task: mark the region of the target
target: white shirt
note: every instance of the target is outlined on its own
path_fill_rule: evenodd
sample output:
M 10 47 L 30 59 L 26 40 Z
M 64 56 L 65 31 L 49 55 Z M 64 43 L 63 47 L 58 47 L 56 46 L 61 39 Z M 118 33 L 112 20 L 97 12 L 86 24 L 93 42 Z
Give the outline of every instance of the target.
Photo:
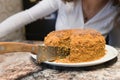
M 0 37 L 2 37 L 15 30 L 20 28 L 25 25 L 37 20 L 54 12 L 57 10 L 58 10 L 58 15 L 55 28 L 56 28 L 56 30 L 68 29 L 79 28 L 93 28 L 99 31 L 106 37 L 107 34 L 112 30 L 113 26 L 113 21 L 117 13 L 116 8 L 117 7 L 113 7 L 112 4 L 111 0 L 105 5 L 103 9 L 102 9 L 91 19 L 88 22 L 84 23 L 84 21 L 81 1 L 83 0 L 78 0 L 78 1 L 74 7 L 74 4 L 72 3 L 68 3 L 66 4 L 61 1 L 63 0 L 44 0 L 42 1 L 41 1 L 37 4 L 31 8 L 27 10 L 20 12 L 10 17 L 1 23 L 0 24 Z

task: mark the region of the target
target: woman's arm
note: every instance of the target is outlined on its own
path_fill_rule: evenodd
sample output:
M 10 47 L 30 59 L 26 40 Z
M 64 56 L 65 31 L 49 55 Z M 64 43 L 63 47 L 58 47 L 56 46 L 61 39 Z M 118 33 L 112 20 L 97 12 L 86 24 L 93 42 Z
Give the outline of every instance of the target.
M 114 21 L 114 26 L 112 30 L 109 34 L 109 44 L 115 47 L 119 47 L 120 49 L 120 34 L 119 36 L 120 32 L 120 12 L 119 12 Z
M 38 19 L 48 15 L 49 14 L 57 10 L 58 9 L 58 5 L 57 0 L 45 0 L 41 1 L 37 4 L 31 8 L 27 10 L 20 12 L 8 18 L 1 23 L 0 24 L 0 38 L 15 30 L 20 28 L 24 26 L 25 25 L 37 20 Z

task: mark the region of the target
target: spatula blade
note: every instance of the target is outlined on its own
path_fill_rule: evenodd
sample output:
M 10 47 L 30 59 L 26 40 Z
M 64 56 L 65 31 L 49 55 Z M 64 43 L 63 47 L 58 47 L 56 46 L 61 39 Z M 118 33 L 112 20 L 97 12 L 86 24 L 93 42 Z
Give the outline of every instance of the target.
M 61 47 L 56 47 L 50 46 L 40 45 L 38 48 L 39 52 L 38 50 L 37 59 L 38 63 L 40 63 L 46 61 L 53 61 L 58 58 L 64 58 L 70 54 L 70 49 L 69 48 Z

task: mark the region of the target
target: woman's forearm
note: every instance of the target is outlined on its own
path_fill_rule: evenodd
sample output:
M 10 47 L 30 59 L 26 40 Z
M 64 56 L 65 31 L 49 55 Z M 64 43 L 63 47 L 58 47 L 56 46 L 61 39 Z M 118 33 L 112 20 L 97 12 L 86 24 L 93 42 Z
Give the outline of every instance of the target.
M 0 38 L 6 35 L 11 32 L 20 28 L 27 24 L 28 24 L 38 19 L 48 15 L 49 14 L 57 10 L 58 9 L 57 5 L 58 6 L 55 1 L 57 0 L 44 0 L 40 2 L 31 8 L 27 10 L 20 12 L 8 18 L 2 22 L 0 24 Z
M 24 26 L 24 25 L 29 23 L 33 21 L 33 19 L 25 12 L 27 11 L 23 11 L 23 12 L 18 13 L 8 18 L 1 23 L 0 24 L 0 38 L 11 32 Z

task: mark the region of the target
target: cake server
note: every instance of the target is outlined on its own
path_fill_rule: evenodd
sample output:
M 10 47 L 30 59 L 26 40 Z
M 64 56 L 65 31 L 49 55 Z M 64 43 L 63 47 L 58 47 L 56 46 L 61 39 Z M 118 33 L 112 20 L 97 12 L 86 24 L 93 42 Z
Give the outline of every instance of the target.
M 46 46 L 43 44 L 32 44 L 17 42 L 0 42 L 0 54 L 14 52 L 31 52 L 33 54 L 37 55 L 37 59 L 38 63 L 40 63 L 46 61 L 52 61 L 58 58 L 63 58 L 69 55 L 70 51 L 69 48 L 61 47 Z

